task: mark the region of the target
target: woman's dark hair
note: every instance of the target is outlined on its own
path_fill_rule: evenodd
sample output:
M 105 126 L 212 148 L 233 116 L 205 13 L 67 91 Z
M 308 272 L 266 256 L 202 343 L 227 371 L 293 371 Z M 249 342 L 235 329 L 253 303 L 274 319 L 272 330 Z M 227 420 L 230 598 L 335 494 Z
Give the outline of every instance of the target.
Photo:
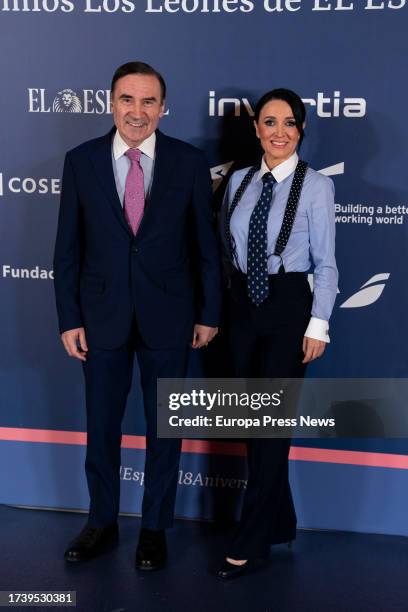
M 119 67 L 115 72 L 112 79 L 111 87 L 111 91 L 113 94 L 115 83 L 121 78 L 133 74 L 137 74 L 153 76 L 157 78 L 159 82 L 161 90 L 161 99 L 162 103 L 166 96 L 166 85 L 164 80 L 160 73 L 156 71 L 153 67 L 145 63 L 137 61 L 129 62 Z
M 305 122 L 306 114 L 305 106 L 301 98 L 294 92 L 288 89 L 282 88 L 278 88 L 265 93 L 258 101 L 255 108 L 254 115 L 255 122 L 258 123 L 261 111 L 266 104 L 272 100 L 281 100 L 287 103 L 291 108 L 296 125 L 300 135 L 299 144 L 300 145 L 304 136 L 303 123 Z

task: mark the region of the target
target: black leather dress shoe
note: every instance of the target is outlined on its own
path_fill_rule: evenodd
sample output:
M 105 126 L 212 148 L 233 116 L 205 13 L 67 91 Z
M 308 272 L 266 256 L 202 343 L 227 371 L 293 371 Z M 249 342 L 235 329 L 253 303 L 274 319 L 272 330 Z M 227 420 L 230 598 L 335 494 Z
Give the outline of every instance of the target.
M 248 560 L 245 564 L 240 565 L 232 564 L 225 559 L 217 572 L 217 576 L 222 579 L 229 579 L 237 577 L 242 575 L 248 570 L 249 562 Z
M 106 551 L 118 541 L 118 525 L 116 523 L 104 528 L 97 528 L 87 525 L 83 528 L 78 537 L 73 540 L 65 552 L 64 557 L 66 561 L 75 562 L 92 558 Z
M 165 532 L 164 530 L 153 530 L 142 528 L 140 533 L 138 546 L 136 552 L 136 559 L 135 564 L 137 569 L 150 571 L 160 569 L 165 565 L 167 557 L 167 552 Z

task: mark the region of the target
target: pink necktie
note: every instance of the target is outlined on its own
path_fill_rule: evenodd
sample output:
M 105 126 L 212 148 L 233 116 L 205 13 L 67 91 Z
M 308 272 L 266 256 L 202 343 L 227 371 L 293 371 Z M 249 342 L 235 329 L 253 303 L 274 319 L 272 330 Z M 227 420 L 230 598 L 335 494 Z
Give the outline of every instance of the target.
M 124 203 L 124 210 L 127 221 L 134 235 L 136 235 L 138 229 L 143 215 L 145 202 L 144 189 L 144 179 L 143 170 L 140 164 L 141 151 L 137 149 L 130 149 L 125 152 L 131 163 L 126 179 Z

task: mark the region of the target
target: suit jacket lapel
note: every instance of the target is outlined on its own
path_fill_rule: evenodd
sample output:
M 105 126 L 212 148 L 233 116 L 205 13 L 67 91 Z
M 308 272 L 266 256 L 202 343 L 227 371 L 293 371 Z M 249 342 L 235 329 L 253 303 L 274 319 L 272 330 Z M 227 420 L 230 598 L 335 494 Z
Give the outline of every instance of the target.
M 156 132 L 156 145 L 154 171 L 152 185 L 149 200 L 144 213 L 136 238 L 137 239 L 143 238 L 148 230 L 150 223 L 157 223 L 161 197 L 171 183 L 171 179 L 177 160 L 172 149 L 171 140 L 158 130 Z
M 157 138 L 156 143 L 156 147 L 154 173 L 152 187 L 150 197 L 150 204 L 158 201 L 161 195 L 167 188 L 171 182 L 171 178 L 173 171 L 173 167 L 176 162 L 174 154 L 172 153 L 171 140 L 167 137 L 157 130 L 156 134 Z
M 101 138 L 90 155 L 96 174 L 99 180 L 116 217 L 125 230 L 132 235 L 132 233 L 125 218 L 124 213 L 117 191 L 115 179 L 112 164 L 112 137 L 116 128 L 113 128 L 105 137 Z

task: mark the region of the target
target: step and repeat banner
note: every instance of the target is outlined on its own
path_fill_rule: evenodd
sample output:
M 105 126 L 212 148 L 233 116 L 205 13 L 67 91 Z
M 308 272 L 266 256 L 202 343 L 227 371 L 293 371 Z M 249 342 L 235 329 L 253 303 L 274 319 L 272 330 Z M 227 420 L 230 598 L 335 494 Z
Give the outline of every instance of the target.
M 161 130 L 204 149 L 212 172 L 215 207 L 219 206 L 228 176 L 234 169 L 250 163 L 257 154 L 252 122 L 254 104 L 267 89 L 287 86 L 300 94 L 307 106 L 306 136 L 300 154 L 312 167 L 333 178 L 336 189 L 337 258 L 340 275 L 338 296 L 331 323 L 331 342 L 323 358 L 309 368 L 309 376 L 345 378 L 408 377 L 408 285 L 405 278 L 408 253 L 407 143 L 408 139 L 406 62 L 407 50 L 408 2 L 399 0 L 0 0 L 1 143 L 0 174 L 0 313 L 1 329 L 0 404 L 1 503 L 33 506 L 86 509 L 88 502 L 83 466 L 85 447 L 85 413 L 81 365 L 66 357 L 59 339 L 54 302 L 52 260 L 65 151 L 86 140 L 111 130 L 110 81 L 116 67 L 130 60 L 144 60 L 162 73 L 168 83 L 167 112 L 161 123 Z M 408 440 L 376 438 L 294 440 L 291 452 L 291 476 L 301 526 L 408 534 L 404 509 L 408 501 Z M 242 446 L 235 443 L 186 441 L 180 468 L 177 515 L 210 518 L 224 512 L 236 513 L 246 481 Z M 138 513 L 143 489 L 144 429 L 137 368 L 125 418 L 122 469 L 122 512 Z M 200 372 L 202 356 L 191 354 L 191 372 Z M 223 337 L 208 359 L 216 364 Z

